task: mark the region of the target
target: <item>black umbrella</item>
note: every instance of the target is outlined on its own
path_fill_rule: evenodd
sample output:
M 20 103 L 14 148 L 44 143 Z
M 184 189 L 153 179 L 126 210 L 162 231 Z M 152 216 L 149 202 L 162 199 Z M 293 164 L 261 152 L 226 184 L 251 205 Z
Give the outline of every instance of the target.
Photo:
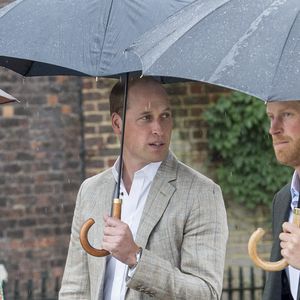
M 15 71 L 25 76 L 58 75 L 74 75 L 109 76 L 141 70 L 140 61 L 134 56 L 124 54 L 124 50 L 139 36 L 193 0 L 146 0 L 142 1 L 118 0 L 94 0 L 84 1 L 62 0 L 18 0 L 0 9 L 0 65 Z
M 119 172 L 119 179 L 117 183 L 117 191 L 112 214 L 120 219 L 120 182 L 122 170 L 122 153 L 125 124 L 125 117 L 127 98 L 127 86 L 129 73 L 138 73 L 141 69 L 140 61 L 136 56 L 123 52 L 137 37 L 189 3 L 195 0 L 147 0 L 143 1 L 117 0 L 91 0 L 85 1 L 63 0 L 17 0 L 0 10 L 0 65 L 26 76 L 61 75 L 81 75 L 115 77 L 125 77 L 125 82 L 123 120 L 124 125 L 122 133 Z M 87 239 L 87 232 L 94 222 L 91 218 L 84 226 L 82 237 L 83 247 L 92 254 L 101 256 L 110 254 L 106 251 L 93 249 Z
M 135 53 L 140 57 L 143 67 L 143 74 L 155 76 L 160 75 L 183 78 L 205 82 L 241 91 L 267 101 L 300 99 L 300 0 L 291 0 L 196 0 L 139 38 L 128 50 L 129 54 Z

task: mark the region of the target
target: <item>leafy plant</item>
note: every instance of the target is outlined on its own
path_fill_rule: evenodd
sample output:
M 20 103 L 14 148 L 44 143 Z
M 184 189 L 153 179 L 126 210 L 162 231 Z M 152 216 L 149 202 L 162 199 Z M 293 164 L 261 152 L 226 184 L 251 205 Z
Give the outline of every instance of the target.
M 210 151 L 210 161 L 217 168 L 216 173 L 218 182 L 221 186 L 225 197 L 241 203 L 250 208 L 263 204 L 269 204 L 273 197 L 274 193 L 290 180 L 292 170 L 288 167 L 283 166 L 278 164 L 275 157 L 272 146 L 272 141 L 268 133 L 269 122 L 265 112 L 265 104 L 261 101 L 253 97 L 237 92 L 228 95 L 224 95 L 215 103 L 210 106 L 204 114 L 204 117 L 208 124 L 208 143 Z

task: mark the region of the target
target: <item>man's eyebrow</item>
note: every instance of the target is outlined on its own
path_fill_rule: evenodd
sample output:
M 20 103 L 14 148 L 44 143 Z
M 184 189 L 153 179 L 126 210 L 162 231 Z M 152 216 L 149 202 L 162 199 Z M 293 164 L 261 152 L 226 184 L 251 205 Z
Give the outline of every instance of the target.
M 171 111 L 171 107 L 167 107 L 162 111 L 165 112 L 170 112 Z
M 145 110 L 139 113 L 142 114 L 140 115 L 152 113 L 152 110 L 147 108 L 145 108 Z M 163 112 L 167 112 L 171 111 L 171 107 L 167 107 L 161 112 L 165 113 Z

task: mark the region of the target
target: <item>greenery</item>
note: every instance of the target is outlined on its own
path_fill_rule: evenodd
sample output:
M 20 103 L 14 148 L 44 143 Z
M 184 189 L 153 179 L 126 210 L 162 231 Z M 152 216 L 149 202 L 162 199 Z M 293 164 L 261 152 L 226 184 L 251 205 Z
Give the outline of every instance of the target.
M 271 138 L 268 133 L 269 122 L 265 112 L 265 104 L 261 101 L 253 97 L 237 92 L 222 96 L 218 101 L 210 106 L 204 114 L 204 117 L 208 124 L 208 143 L 210 150 L 210 162 L 217 167 L 216 173 L 218 182 L 222 188 L 225 197 L 243 204 L 247 207 L 253 208 L 257 205 L 266 204 L 270 204 L 274 194 L 277 191 L 290 180 L 292 172 L 291 168 L 284 166 L 278 164 L 273 151 Z

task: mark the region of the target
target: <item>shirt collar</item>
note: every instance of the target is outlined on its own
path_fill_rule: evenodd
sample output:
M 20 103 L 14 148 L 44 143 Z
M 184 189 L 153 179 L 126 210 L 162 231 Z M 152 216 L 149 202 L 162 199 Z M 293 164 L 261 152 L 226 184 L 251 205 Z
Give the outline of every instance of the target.
M 292 178 L 291 186 L 291 190 L 292 196 L 299 195 L 300 181 L 298 173 L 295 170 Z
M 292 178 L 291 187 L 291 192 L 292 200 L 291 205 L 292 209 L 296 207 L 297 207 L 298 200 L 299 194 L 300 185 L 300 181 L 298 173 L 295 170 Z
M 162 161 L 159 162 L 149 163 L 141 169 L 135 172 L 133 176 L 141 174 L 140 175 L 145 177 L 150 181 L 152 181 L 154 178 L 160 165 L 161 165 Z M 112 168 L 113 175 L 115 179 L 116 183 L 118 179 L 118 174 L 120 158 L 119 156 Z

